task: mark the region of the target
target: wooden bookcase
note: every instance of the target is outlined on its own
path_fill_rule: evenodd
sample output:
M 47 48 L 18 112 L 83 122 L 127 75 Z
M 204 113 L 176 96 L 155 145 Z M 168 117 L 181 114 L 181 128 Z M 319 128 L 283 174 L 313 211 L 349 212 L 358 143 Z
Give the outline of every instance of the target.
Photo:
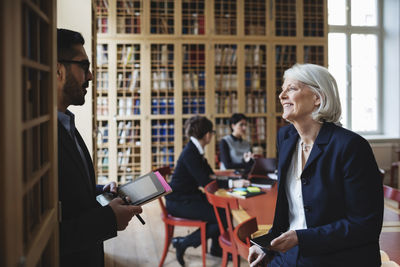
M 56 1 L 6 0 L 0 3 L 1 29 L 2 43 L 0 47 L 1 93 L 0 101 L 1 105 L 0 119 L 2 127 L 0 151 L 1 157 L 0 178 L 0 185 L 3 193 L 0 199 L 0 213 L 1 249 L 0 266 L 58 266 L 58 208 L 57 141 L 56 92 L 55 74 L 56 70 Z
M 229 118 L 233 112 L 245 113 L 249 118 L 248 138 L 257 153 L 269 157 L 276 157 L 276 131 L 286 123 L 281 118 L 281 106 L 278 100 L 284 70 L 296 63 L 308 62 L 323 65 L 327 65 L 327 0 L 247 0 L 239 1 L 217 0 L 107 0 L 97 0 L 97 79 L 94 91 L 97 140 L 94 147 L 95 162 L 100 183 L 111 181 L 125 182 L 153 169 L 166 165 L 173 166 L 187 140 L 182 129 L 185 120 L 196 114 L 204 115 L 213 121 L 217 134 L 212 144 L 207 147 L 206 155 L 211 165 L 217 168 L 218 141 L 225 135 L 230 133 Z

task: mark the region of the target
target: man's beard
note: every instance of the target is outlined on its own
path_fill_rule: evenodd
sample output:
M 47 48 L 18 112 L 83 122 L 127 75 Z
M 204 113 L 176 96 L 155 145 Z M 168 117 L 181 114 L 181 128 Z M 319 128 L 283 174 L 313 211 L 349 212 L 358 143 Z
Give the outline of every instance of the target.
M 88 84 L 88 80 L 82 85 L 81 85 L 77 82 L 75 78 L 70 72 L 71 71 L 67 71 L 66 78 L 66 82 L 64 86 L 64 92 L 65 96 L 69 99 L 69 104 L 72 105 L 82 105 L 85 103 L 85 99 L 84 88 L 87 88 Z

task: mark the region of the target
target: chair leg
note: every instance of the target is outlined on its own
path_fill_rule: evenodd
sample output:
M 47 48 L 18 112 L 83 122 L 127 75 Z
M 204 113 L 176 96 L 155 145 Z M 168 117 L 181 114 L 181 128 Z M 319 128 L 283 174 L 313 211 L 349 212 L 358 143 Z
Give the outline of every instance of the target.
M 163 252 L 159 265 L 159 267 L 163 267 L 162 266 L 164 262 L 170 245 L 174 231 L 174 226 L 165 223 L 165 240 Z
M 237 254 L 232 254 L 233 266 L 236 267 L 240 267 L 240 256 Z
M 201 237 L 202 251 L 203 267 L 206 267 L 206 257 L 207 247 L 206 230 L 206 226 L 204 225 L 200 227 L 201 231 Z
M 222 259 L 221 267 L 226 267 L 227 265 L 228 256 L 228 252 L 225 250 L 223 250 L 223 254 Z

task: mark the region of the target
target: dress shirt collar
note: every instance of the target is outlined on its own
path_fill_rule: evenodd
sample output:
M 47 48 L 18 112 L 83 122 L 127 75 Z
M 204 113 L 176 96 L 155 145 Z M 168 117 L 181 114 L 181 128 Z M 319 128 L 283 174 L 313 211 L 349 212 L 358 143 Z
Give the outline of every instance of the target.
M 231 136 L 232 137 L 234 141 L 241 141 L 244 140 L 240 137 L 235 137 L 232 133 Z
M 57 115 L 58 119 L 66 130 L 69 132 L 67 133 L 71 133 L 72 132 L 70 131 L 75 129 L 71 129 L 71 120 L 74 121 L 74 114 L 68 110 L 67 109 L 65 113 L 58 111 L 57 110 Z
M 190 136 L 190 139 L 196 147 L 201 155 L 203 155 L 204 154 L 204 150 L 199 141 L 199 140 L 192 136 Z

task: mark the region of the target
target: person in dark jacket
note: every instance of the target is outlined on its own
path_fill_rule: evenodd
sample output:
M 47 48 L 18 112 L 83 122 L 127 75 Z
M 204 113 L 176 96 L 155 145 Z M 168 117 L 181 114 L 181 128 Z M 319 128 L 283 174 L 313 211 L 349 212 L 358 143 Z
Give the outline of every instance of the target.
M 220 167 L 221 170 L 230 169 L 243 169 L 249 171 L 251 167 L 254 163 L 253 156 L 250 143 L 244 139 L 246 135 L 247 123 L 247 118 L 244 114 L 240 113 L 234 113 L 229 120 L 232 133 L 223 137 L 220 141 L 219 145 L 220 151 L 221 166 Z
M 71 105 L 84 105 L 86 89 L 93 76 L 89 68 L 89 63 L 87 55 L 83 46 L 84 40 L 80 33 L 64 29 L 57 29 L 57 35 L 58 47 L 56 80 L 58 93 L 57 105 L 58 113 L 58 184 L 61 219 L 59 231 L 60 237 L 60 266 L 65 267 L 75 266 L 90 267 L 104 267 L 103 241 L 118 235 L 116 231 L 125 229 L 133 215 L 142 213 L 141 207 L 124 205 L 124 201 L 116 197 L 108 206 L 101 207 L 95 196 L 106 191 L 116 193 L 117 188 L 115 182 L 102 186 L 95 186 L 95 176 L 92 161 L 88 150 L 74 123 L 74 114 L 67 109 Z
M 209 176 L 215 174 L 204 156 L 204 147 L 209 144 L 214 134 L 212 122 L 205 117 L 201 116 L 196 116 L 187 120 L 185 126 L 186 134 L 190 139 L 181 154 L 177 162 L 170 184 L 173 192 L 166 196 L 166 208 L 171 215 L 184 218 L 207 221 L 206 233 L 206 237 L 212 239 L 212 245 L 210 251 L 211 255 L 218 256 L 223 254 L 218 242 L 219 232 L 217 220 L 212 205 L 208 203 L 205 194 L 198 187 L 204 187 L 213 180 Z M 201 243 L 200 231 L 199 229 L 185 237 L 177 237 L 173 238 L 172 243 L 176 250 L 176 256 L 179 263 L 183 266 L 185 265 L 183 257 L 185 250 L 189 247 L 198 247 Z M 236 186 L 248 185 L 248 181 L 242 180 L 234 181 Z M 221 218 L 226 219 L 224 213 L 221 213 Z
M 283 108 L 283 118 L 292 123 L 280 129 L 277 137 L 278 153 L 278 194 L 273 225 L 269 233 L 274 237 L 268 250 L 262 250 L 255 246 L 251 247 L 249 253 L 250 266 L 263 266 L 270 260 L 270 266 L 381 266 L 379 239 L 383 218 L 383 192 L 381 176 L 371 148 L 367 141 L 357 134 L 341 127 L 339 122 L 341 114 L 341 108 L 336 81 L 326 68 L 311 64 L 297 64 L 284 72 L 284 83 L 279 97 Z

